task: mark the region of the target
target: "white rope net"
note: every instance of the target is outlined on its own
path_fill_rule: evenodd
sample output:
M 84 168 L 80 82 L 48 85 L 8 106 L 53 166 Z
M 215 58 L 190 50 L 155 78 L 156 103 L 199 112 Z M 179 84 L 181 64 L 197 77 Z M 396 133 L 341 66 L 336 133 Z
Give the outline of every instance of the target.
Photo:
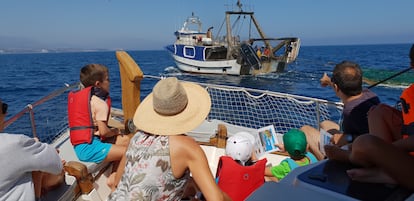
M 277 133 L 285 133 L 292 128 L 299 128 L 304 125 L 309 125 L 319 129 L 319 122 L 329 119 L 339 122 L 339 118 L 342 108 L 342 104 L 319 99 L 275 92 L 233 87 L 213 85 L 204 85 L 211 96 L 212 102 L 212 107 L 208 119 L 215 119 L 223 121 L 230 124 L 256 129 L 273 124 Z

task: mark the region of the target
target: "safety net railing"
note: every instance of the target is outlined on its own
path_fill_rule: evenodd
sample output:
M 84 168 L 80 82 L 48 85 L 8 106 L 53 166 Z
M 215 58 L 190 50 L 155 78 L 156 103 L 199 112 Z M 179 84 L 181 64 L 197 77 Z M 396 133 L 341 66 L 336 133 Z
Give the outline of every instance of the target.
M 229 124 L 255 129 L 270 125 L 274 125 L 277 133 L 285 133 L 292 128 L 299 128 L 304 125 L 309 125 L 319 129 L 319 122 L 326 120 L 332 120 L 338 123 L 342 120 L 340 118 L 343 108 L 343 104 L 339 102 L 334 102 L 316 98 L 277 92 L 232 86 L 198 83 L 206 89 L 210 95 L 212 102 L 211 110 L 208 116 L 208 120 L 219 120 Z M 145 76 L 145 78 L 153 78 L 160 79 L 159 77 L 151 76 Z
M 270 91 L 232 86 L 218 85 L 202 83 L 198 83 L 206 89 L 211 96 L 212 104 L 211 110 L 208 116 L 208 120 L 219 120 L 233 125 L 256 129 L 273 124 L 277 133 L 285 133 L 292 128 L 299 128 L 304 125 L 309 125 L 319 129 L 319 122 L 329 119 L 339 122 L 342 109 L 342 103 L 308 97 Z M 74 83 L 57 90 L 48 95 L 36 102 L 28 105 L 21 111 L 9 119 L 5 123 L 5 132 L 12 133 L 23 134 L 33 137 L 37 137 L 43 142 L 51 143 L 68 129 L 67 111 L 67 98 L 68 92 L 79 87 L 79 83 Z M 145 76 L 145 78 L 154 78 L 158 80 L 151 80 L 153 86 L 162 77 L 150 76 Z

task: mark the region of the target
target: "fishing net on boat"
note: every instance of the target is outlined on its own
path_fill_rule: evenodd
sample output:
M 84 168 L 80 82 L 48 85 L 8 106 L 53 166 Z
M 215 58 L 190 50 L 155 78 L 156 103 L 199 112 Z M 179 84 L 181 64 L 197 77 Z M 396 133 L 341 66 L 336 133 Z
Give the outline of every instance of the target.
M 339 117 L 342 109 L 341 104 L 330 102 L 324 100 L 288 94 L 242 88 L 207 85 L 206 88 L 210 95 L 212 100 L 212 108 L 208 117 L 210 119 L 215 119 L 223 121 L 230 124 L 256 129 L 273 124 L 277 133 L 285 133 L 292 128 L 299 128 L 304 125 L 309 125 L 319 129 L 319 122 L 326 120 L 335 120 L 339 123 Z

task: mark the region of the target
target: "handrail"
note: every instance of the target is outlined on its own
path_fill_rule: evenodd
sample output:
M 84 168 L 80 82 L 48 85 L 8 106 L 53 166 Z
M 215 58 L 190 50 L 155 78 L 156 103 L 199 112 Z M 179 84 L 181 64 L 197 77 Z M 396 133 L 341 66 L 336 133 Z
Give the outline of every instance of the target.
M 81 83 L 77 82 L 72 84 L 66 84 L 65 82 L 65 87 L 63 87 L 52 92 L 46 96 L 31 104 L 29 104 L 23 109 L 19 112 L 4 122 L 4 128 L 6 128 L 13 123 L 23 116 L 24 114 L 29 113 L 31 122 L 32 130 L 34 136 L 32 137 L 37 137 L 36 134 L 36 126 L 34 121 L 34 117 L 33 108 L 34 108 L 55 97 L 60 95 L 68 90 L 73 89 L 79 86 L 80 84 Z
M 298 95 L 272 91 L 259 89 L 250 88 L 237 86 L 233 86 L 214 84 L 197 82 L 193 81 L 188 81 L 191 82 L 196 83 L 206 88 L 211 87 L 224 89 L 233 90 L 245 91 L 248 93 L 254 92 L 253 93 L 267 94 L 280 97 L 289 97 L 297 99 L 302 99 L 310 101 L 318 102 L 338 107 L 343 107 L 343 103 L 342 102 L 338 102 L 330 101 L 322 99 L 305 96 Z M 162 80 L 160 79 L 164 79 L 167 77 L 162 77 L 151 75 L 144 75 L 144 78 L 148 78 L 157 79 Z

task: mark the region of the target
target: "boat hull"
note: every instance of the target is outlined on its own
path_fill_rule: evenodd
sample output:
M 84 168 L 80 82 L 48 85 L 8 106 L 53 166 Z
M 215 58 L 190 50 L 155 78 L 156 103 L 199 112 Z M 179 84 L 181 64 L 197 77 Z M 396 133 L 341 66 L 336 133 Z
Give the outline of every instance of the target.
M 283 72 L 285 69 L 286 63 L 275 60 L 261 61 L 256 57 L 252 48 L 246 51 L 251 54 L 240 55 L 235 59 L 214 58 L 212 59 L 208 58 L 208 50 L 216 48 L 214 47 L 195 46 L 174 44 L 166 47 L 166 48 L 172 56 L 178 68 L 182 71 L 191 73 L 210 74 L 242 75 L 253 75 L 277 72 Z M 250 62 L 243 62 L 248 61 Z
M 237 64 L 236 60 L 231 60 L 209 61 L 200 61 L 181 57 L 176 55 L 172 55 L 178 68 L 182 71 L 191 73 L 214 74 L 240 75 L 241 65 Z

